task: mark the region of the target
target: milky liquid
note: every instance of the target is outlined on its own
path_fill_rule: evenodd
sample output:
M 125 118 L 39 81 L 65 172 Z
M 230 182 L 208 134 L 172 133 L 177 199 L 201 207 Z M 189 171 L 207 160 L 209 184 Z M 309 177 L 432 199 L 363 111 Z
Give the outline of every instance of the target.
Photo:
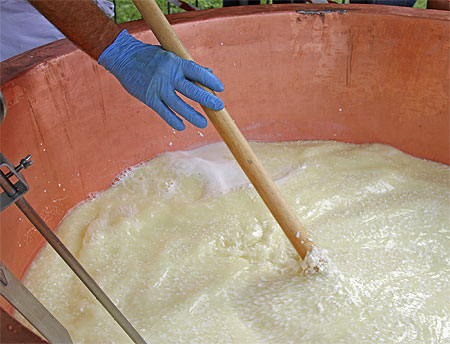
M 114 302 L 149 343 L 450 343 L 450 218 L 450 170 L 447 166 L 411 157 L 393 148 L 379 144 L 363 145 L 316 141 L 280 143 L 252 143 L 252 147 L 315 242 L 331 258 L 330 267 L 319 274 L 305 271 L 295 251 L 223 144 L 213 144 L 193 151 L 164 153 L 148 163 L 126 172 L 114 186 L 77 207 L 65 218 L 57 232 L 60 237 Z M 27 273 L 24 283 L 63 324 L 77 343 L 126 343 L 131 341 L 49 246 L 39 252 Z

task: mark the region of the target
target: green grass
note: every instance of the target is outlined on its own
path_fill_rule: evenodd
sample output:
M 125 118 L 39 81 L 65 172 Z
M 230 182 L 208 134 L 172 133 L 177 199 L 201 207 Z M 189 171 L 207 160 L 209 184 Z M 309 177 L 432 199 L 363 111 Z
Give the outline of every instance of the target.
M 121 23 L 139 19 L 142 17 L 131 0 L 116 0 L 117 23 Z M 222 7 L 222 0 L 199 0 L 198 8 L 202 9 L 206 9 Z M 156 1 L 162 10 L 164 14 L 168 14 L 168 5 L 167 1 L 163 0 L 156 0 Z M 427 0 L 417 0 L 414 7 L 421 8 L 426 8 Z M 185 12 L 185 11 L 175 6 L 171 5 L 171 13 Z M 195 5 L 195 0 L 183 0 L 190 4 Z M 340 3 L 344 2 L 348 2 L 348 0 L 333 0 Z M 261 2 L 265 3 L 264 0 Z
M 136 8 L 131 0 L 116 0 L 116 13 L 117 17 L 116 19 L 117 23 L 121 23 L 139 19 L 141 18 L 141 16 L 139 12 Z
M 427 8 L 427 0 L 417 0 L 414 6 L 416 8 Z
M 116 0 L 117 23 L 121 23 L 139 19 L 142 17 L 139 12 L 133 4 L 132 0 Z M 222 0 L 199 0 L 199 5 L 197 6 L 201 9 L 206 9 L 222 7 Z M 167 1 L 163 0 L 156 0 L 156 1 L 164 14 L 168 14 L 168 5 Z M 184 12 L 184 10 L 178 8 L 178 7 L 171 5 L 171 9 L 170 12 L 173 13 Z M 195 5 L 195 0 L 183 0 L 190 4 Z

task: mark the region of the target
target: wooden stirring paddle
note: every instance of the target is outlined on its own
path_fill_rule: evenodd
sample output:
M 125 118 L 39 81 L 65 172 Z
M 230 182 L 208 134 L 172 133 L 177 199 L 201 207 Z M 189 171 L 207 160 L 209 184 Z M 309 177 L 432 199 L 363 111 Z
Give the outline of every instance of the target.
M 273 181 L 260 163 L 248 142 L 237 127 L 225 108 L 219 111 L 215 111 L 203 106 L 202 107 L 208 117 L 259 194 L 286 235 L 302 259 L 304 259 L 307 253 L 311 251 L 314 246 L 313 242 L 309 238 L 307 233 L 295 214 L 289 206 L 277 187 Z M 193 60 L 179 39 L 157 4 L 154 0 L 132 0 L 164 49 L 184 59 Z M 202 85 L 198 85 L 207 91 L 214 94 L 213 91 Z

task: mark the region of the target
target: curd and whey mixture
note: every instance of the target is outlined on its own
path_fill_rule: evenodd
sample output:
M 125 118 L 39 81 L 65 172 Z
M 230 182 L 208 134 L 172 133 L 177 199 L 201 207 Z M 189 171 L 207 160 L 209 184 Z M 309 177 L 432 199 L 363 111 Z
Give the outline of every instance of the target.
M 109 189 L 78 206 L 65 218 L 57 232 L 60 237 L 148 343 L 385 343 L 450 343 L 450 219 L 450 170 L 447 166 L 414 158 L 388 146 L 377 144 L 355 145 L 343 143 L 311 141 L 307 142 L 252 143 L 253 148 L 318 247 L 327 251 L 331 261 L 327 270 L 317 274 L 304 271 L 296 253 L 258 195 L 223 144 L 218 143 L 187 152 L 164 153 L 149 162 L 128 171 Z M 129 343 L 127 336 L 50 247 L 46 246 L 40 252 L 27 272 L 25 284 L 69 331 L 75 343 Z

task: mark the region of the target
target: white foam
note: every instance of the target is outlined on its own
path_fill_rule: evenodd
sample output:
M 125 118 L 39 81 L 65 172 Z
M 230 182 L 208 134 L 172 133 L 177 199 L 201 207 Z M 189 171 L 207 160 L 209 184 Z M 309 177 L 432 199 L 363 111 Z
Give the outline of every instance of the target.
M 206 183 L 206 192 L 210 195 L 225 194 L 232 190 L 236 189 L 243 186 L 248 186 L 250 182 L 226 146 L 222 141 L 217 143 L 205 146 L 189 151 L 179 151 L 166 153 L 169 158 L 171 166 L 175 169 L 187 174 L 200 176 Z
M 304 274 L 308 274 L 320 272 L 320 273 L 325 274 L 335 273 L 339 272 L 335 264 L 334 264 L 329 256 L 328 250 L 324 249 L 320 249 L 314 246 L 311 251 L 307 253 L 304 260 L 301 263 L 301 270 Z
M 176 171 L 180 171 L 186 174 L 200 176 L 206 184 L 206 190 L 207 196 L 224 194 L 242 187 L 246 187 L 251 185 L 247 177 L 223 141 L 188 151 L 178 151 L 166 153 L 169 158 L 170 165 Z M 301 170 L 305 169 L 306 165 L 301 165 L 287 171 L 273 180 L 278 184 L 282 184 L 286 183 Z
M 275 178 L 317 245 L 302 261 L 271 215 L 253 199 L 254 190 L 242 188 L 232 193 L 204 201 L 197 199 L 199 182 L 185 173 L 200 175 L 209 190 L 224 193 L 249 183 L 223 143 L 186 152 L 165 153 L 147 165 L 133 167 L 119 176 L 113 188 L 74 210 L 59 227 L 58 234 L 100 284 L 108 287 L 108 292 L 148 342 L 181 342 L 214 343 L 223 342 L 274 343 L 402 342 L 406 338 L 418 338 L 425 343 L 442 341 L 448 313 L 446 290 L 450 274 L 447 262 L 449 198 L 448 171 L 400 153 L 388 155 L 378 146 L 358 146 L 324 142 L 318 145 L 305 142 L 296 144 L 253 144 L 262 161 Z M 80 283 L 74 283 L 73 274 L 49 247 L 45 245 L 26 274 L 25 283 L 65 325 L 75 342 L 102 343 L 113 337 L 116 342 L 127 342 L 125 334 Z M 20 244 L 26 245 L 37 233 L 33 227 Z M 56 207 L 50 206 L 43 211 L 46 218 L 54 217 Z

